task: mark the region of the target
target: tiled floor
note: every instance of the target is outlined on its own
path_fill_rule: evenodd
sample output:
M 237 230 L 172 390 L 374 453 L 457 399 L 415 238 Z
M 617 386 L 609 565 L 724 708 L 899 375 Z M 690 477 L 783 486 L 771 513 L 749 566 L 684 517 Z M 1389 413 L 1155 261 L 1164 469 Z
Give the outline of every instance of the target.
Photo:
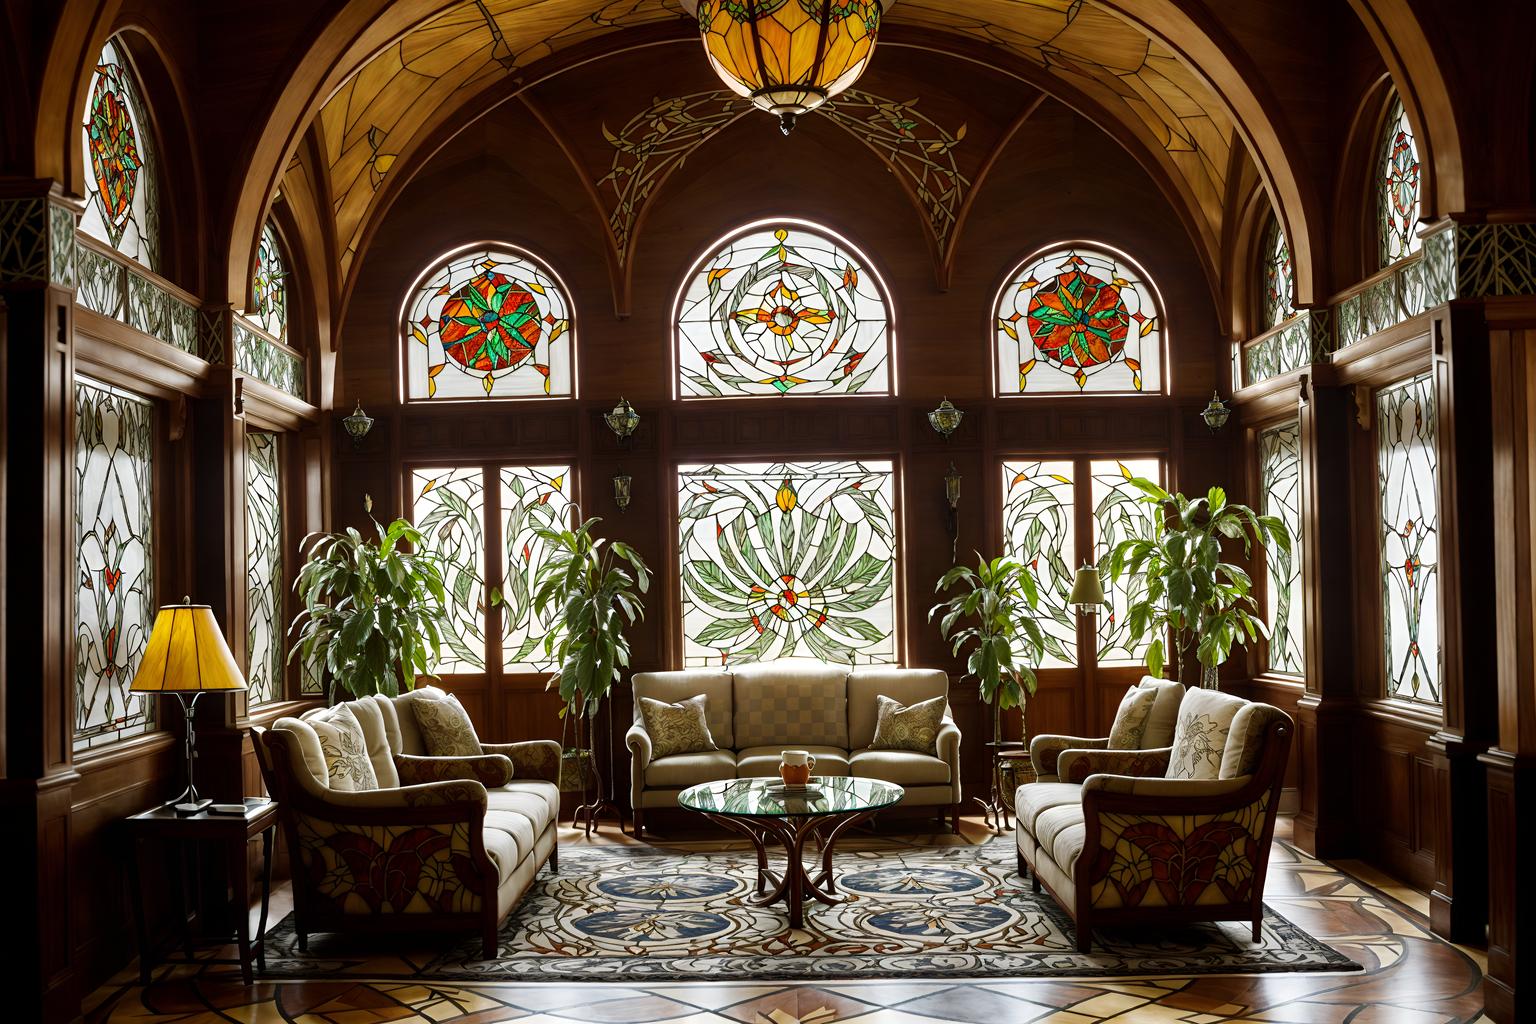
M 1316 861 L 1277 841 L 1265 895 L 1272 908 L 1368 968 L 1363 973 L 1071 980 L 858 982 L 793 984 L 733 982 L 653 984 L 437 984 L 340 981 L 241 984 L 233 968 L 165 967 L 147 989 L 135 985 L 136 968 L 95 994 L 87 1019 L 90 1024 L 241 1022 L 245 1024 L 371 1024 L 375 1022 L 569 1024 L 928 1024 L 935 1022 L 1086 1024 L 1099 1021 L 1200 1024 L 1234 1021 L 1306 1024 L 1443 1024 L 1481 1020 L 1482 959 L 1478 952 L 1447 944 L 1428 932 L 1423 896 L 1357 864 L 1350 872 Z M 278 918 L 288 910 L 287 892 L 279 891 L 273 906 Z M 967 821 L 966 836 L 979 841 L 984 835 L 978 822 Z M 715 839 L 671 844 L 699 848 L 725 845 Z M 579 832 L 565 832 L 561 843 L 586 842 Z M 620 841 L 610 825 L 596 842 Z M 957 842 L 955 836 L 933 837 L 935 842 Z

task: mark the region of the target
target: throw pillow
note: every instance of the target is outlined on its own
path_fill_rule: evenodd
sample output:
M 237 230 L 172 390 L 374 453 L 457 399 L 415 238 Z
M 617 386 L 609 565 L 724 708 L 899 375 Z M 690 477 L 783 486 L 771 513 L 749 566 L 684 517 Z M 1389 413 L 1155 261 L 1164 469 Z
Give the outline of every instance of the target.
M 1156 690 L 1133 687 L 1127 691 L 1118 708 L 1108 737 L 1108 749 L 1129 750 L 1140 749 L 1157 695 Z
M 1209 689 L 1189 689 L 1181 702 L 1166 778 L 1218 780 L 1221 765 L 1233 719 L 1248 702 L 1238 697 Z
M 417 699 L 411 702 L 423 741 L 429 755 L 437 757 L 479 756 L 483 751 L 469 717 L 456 697 L 450 695 L 444 700 Z
M 369 757 L 362 727 L 350 708 L 344 704 L 305 718 L 305 722 L 312 728 L 319 740 L 326 767 L 329 789 L 341 792 L 359 792 L 379 789 L 375 770 Z
M 905 750 L 936 756 L 936 741 L 947 704 L 947 698 L 943 695 L 908 706 L 886 695 L 878 695 L 876 728 L 869 749 L 886 750 Z
M 640 708 L 645 729 L 652 741 L 652 757 L 656 759 L 675 755 L 716 750 L 717 746 L 708 727 L 706 713 L 707 695 L 700 694 L 682 701 L 669 703 L 645 697 L 640 697 Z

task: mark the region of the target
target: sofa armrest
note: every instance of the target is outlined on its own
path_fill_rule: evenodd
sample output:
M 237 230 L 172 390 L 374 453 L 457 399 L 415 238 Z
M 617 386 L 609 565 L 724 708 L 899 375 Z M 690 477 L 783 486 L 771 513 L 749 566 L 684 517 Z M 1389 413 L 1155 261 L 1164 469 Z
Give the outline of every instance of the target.
M 1071 749 L 1107 749 L 1108 738 L 1086 738 L 1047 734 L 1034 737 L 1030 743 L 1030 754 L 1032 765 L 1039 781 L 1055 781 L 1059 774 L 1058 761 L 1059 756 L 1063 751 Z
M 1092 775 L 1130 776 L 1140 778 L 1162 777 L 1166 773 L 1171 756 L 1172 747 L 1147 750 L 1071 749 L 1060 752 L 1056 767 L 1061 782 L 1083 783 Z
M 291 802 L 293 810 L 314 818 L 349 823 L 376 824 L 482 822 L 489 801 L 486 789 L 479 781 L 452 780 L 383 789 L 355 792 L 326 791 L 323 795 L 301 792 Z
M 558 784 L 561 765 L 562 748 L 557 740 L 535 740 L 501 744 L 482 744 L 483 754 L 507 757 L 512 763 L 513 779 L 535 779 Z
M 1239 791 L 1250 782 L 1251 776 L 1212 780 L 1170 779 L 1159 777 L 1138 777 L 1110 774 L 1096 774 L 1087 778 L 1083 785 L 1085 794 L 1089 792 L 1120 794 L 1154 798 L 1195 798 L 1224 796 Z
M 514 776 L 513 761 L 501 754 L 455 757 L 419 756 L 399 754 L 393 758 L 402 786 L 454 780 L 464 780 L 477 782 L 488 788 L 502 787 L 511 782 Z
M 941 723 L 935 739 L 935 748 L 936 756 L 951 766 L 954 777 L 958 777 L 961 740 L 962 736 L 960 729 L 951 717 L 946 715 Z
M 649 765 L 653 756 L 653 746 L 652 741 L 642 724 L 634 723 L 627 732 L 625 739 L 626 745 L 632 754 L 633 766 L 637 773 L 642 773 Z

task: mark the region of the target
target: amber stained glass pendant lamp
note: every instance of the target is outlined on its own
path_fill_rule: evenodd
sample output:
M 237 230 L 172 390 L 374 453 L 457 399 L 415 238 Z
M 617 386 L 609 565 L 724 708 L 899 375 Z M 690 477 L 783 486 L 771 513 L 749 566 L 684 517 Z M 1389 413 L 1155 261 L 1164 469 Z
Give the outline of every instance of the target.
M 197 814 L 213 802 L 198 795 L 194 780 L 195 745 L 194 712 L 198 697 L 204 692 L 247 690 L 247 682 L 236 664 L 209 605 L 193 605 L 188 597 L 181 604 L 163 606 L 158 612 L 141 662 L 130 688 L 135 693 L 174 693 L 181 704 L 185 720 L 186 790 L 167 803 L 179 815 Z
M 732 90 L 778 117 L 782 132 L 790 134 L 798 118 L 851 86 L 862 73 L 873 52 L 883 10 L 895 0 L 682 0 L 684 7 L 696 15 L 706 52 L 715 71 Z

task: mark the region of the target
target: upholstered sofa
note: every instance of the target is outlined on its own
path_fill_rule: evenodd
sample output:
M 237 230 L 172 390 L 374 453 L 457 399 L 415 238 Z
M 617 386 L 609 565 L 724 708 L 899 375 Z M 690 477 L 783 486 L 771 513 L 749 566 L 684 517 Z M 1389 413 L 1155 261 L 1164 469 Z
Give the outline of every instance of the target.
M 333 788 L 337 750 L 322 746 L 314 719 L 335 709 L 316 709 L 299 718 L 279 718 L 270 729 L 254 729 L 256 750 L 270 794 L 277 800 L 292 863 L 296 929 L 301 950 L 312 932 L 473 929 L 481 935 L 486 959 L 497 954 L 497 930 L 545 863 L 558 871 L 557 845 L 559 744 L 552 741 L 481 745 L 480 756 L 430 757 L 412 706 L 418 701 L 448 699 L 442 690 L 425 686 L 395 698 L 376 696 L 345 703 L 360 727 L 377 788 L 346 792 Z
M 948 695 L 948 676 L 938 669 L 857 668 L 799 659 L 787 659 L 724 670 L 691 670 L 639 673 L 633 677 L 634 721 L 625 739 L 632 756 L 631 791 L 637 835 L 642 834 L 645 810 L 676 806 L 679 791 L 699 783 L 737 778 L 775 776 L 783 749 L 806 749 L 816 758 L 815 775 L 867 777 L 897 783 L 905 789 L 902 805 L 935 807 L 957 821 L 961 795 L 959 751 L 961 735 L 946 707 L 933 756 L 913 751 L 869 749 L 877 724 L 877 697 L 884 695 L 907 705 Z M 706 720 L 717 750 L 653 758 L 653 742 L 645 727 L 639 700 L 649 698 L 669 703 L 687 700 L 700 694 L 706 695 Z
M 1259 941 L 1263 910 L 1262 897 L 1279 798 L 1294 726 L 1281 710 L 1214 690 L 1190 689 L 1182 695 L 1171 744 L 1157 749 L 1121 750 L 1043 747 L 1055 760 L 1035 765 L 1041 775 L 1055 774 L 1059 780 L 1019 786 L 1015 803 L 1019 869 L 1039 891 L 1042 883 L 1075 921 L 1078 951 L 1089 952 L 1094 928 L 1122 925 L 1165 925 L 1196 921 L 1250 920 L 1255 941 Z

